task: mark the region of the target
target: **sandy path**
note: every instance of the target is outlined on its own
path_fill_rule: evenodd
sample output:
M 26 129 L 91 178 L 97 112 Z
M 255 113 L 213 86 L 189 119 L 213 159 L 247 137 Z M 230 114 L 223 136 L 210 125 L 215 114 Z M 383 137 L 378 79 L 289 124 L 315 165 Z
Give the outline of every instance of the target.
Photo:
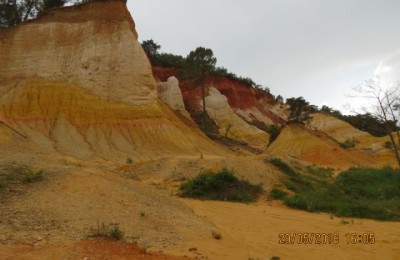
M 199 249 L 212 259 L 247 259 L 251 258 L 269 259 L 273 256 L 278 256 L 282 259 L 383 259 L 400 259 L 400 223 L 383 222 L 361 219 L 347 219 L 350 224 L 342 224 L 340 218 L 332 218 L 327 214 L 310 213 L 286 208 L 280 205 L 270 206 L 260 202 L 256 205 L 248 205 L 236 203 L 218 202 L 206 202 L 184 199 L 185 203 L 194 209 L 195 213 L 212 221 L 222 233 L 222 241 L 197 241 Z M 279 244 L 279 233 L 312 233 L 338 233 L 340 239 L 338 244 L 286 244 Z M 376 238 L 375 244 L 347 244 L 344 234 L 353 232 L 358 234 L 367 233 L 374 233 Z

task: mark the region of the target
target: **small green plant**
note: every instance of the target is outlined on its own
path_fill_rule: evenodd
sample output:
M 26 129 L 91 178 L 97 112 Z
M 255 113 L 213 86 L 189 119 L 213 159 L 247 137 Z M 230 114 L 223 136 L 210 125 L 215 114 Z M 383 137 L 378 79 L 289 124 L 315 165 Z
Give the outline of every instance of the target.
M 132 158 L 128 157 L 126 161 L 127 164 L 132 164 L 133 162 Z
M 0 189 L 11 188 L 18 185 L 32 183 L 41 181 L 44 179 L 44 175 L 43 170 L 39 170 L 38 172 L 34 172 L 25 166 L 17 165 L 9 165 L 5 166 L 2 166 L 0 170 Z
M 121 240 L 124 236 L 124 233 L 120 230 L 118 225 L 114 225 L 114 226 L 111 230 L 109 234 L 109 236 L 117 240 Z
M 255 201 L 262 190 L 261 185 L 254 185 L 245 180 L 240 180 L 234 175 L 232 171 L 226 168 L 224 168 L 216 173 L 209 171 L 202 172 L 193 179 L 182 184 L 180 188 L 180 196 L 185 197 L 209 200 L 214 200 L 246 202 Z
M 274 188 L 270 191 L 270 195 L 272 199 L 277 199 L 281 200 L 285 198 L 288 195 L 287 192 L 284 191 L 279 188 Z
M 25 183 L 31 183 L 41 181 L 43 180 L 43 170 L 37 171 L 39 172 L 34 173 L 30 171 L 27 172 L 23 175 L 22 180 Z
M 267 132 L 270 136 L 269 141 L 270 145 L 273 141 L 275 141 L 278 136 L 279 136 L 281 129 L 279 126 L 280 125 L 270 125 L 268 126 L 267 127 Z
M 391 141 L 387 141 L 384 143 L 384 147 L 388 149 L 392 149 L 393 145 Z
M 355 145 L 358 141 L 354 137 L 352 138 L 348 138 L 342 143 L 340 143 L 340 145 L 341 147 L 346 149 L 355 147 Z
M 97 224 L 97 228 L 91 228 L 88 237 L 101 237 L 112 238 L 116 240 L 120 240 L 124 238 L 124 233 L 120 230 L 119 225 L 120 224 L 113 223 L 107 224 L 103 223 L 100 225 L 98 221 Z
M 145 211 L 140 211 L 140 216 L 143 217 L 145 216 Z

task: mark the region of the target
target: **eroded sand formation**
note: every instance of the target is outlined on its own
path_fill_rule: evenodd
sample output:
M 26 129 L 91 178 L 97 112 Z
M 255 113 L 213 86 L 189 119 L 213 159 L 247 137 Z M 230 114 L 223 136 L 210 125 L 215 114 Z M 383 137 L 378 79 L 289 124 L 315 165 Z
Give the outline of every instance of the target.
M 262 185 L 267 191 L 280 181 L 281 172 L 264 160 L 272 155 L 309 164 L 344 169 L 350 166 L 381 165 L 394 162 L 394 158 L 383 148 L 384 138 L 374 138 L 336 119 L 318 113 L 308 126 L 286 125 L 277 139 L 268 147 L 269 135 L 252 124 L 256 121 L 269 124 L 284 125 L 288 114 L 286 105 L 275 103 L 271 95 L 223 77 L 210 78 L 207 82 L 207 102 L 210 116 L 217 123 L 220 134 L 261 149 L 261 155 L 231 151 L 207 138 L 190 117 L 195 112 L 201 111 L 201 90 L 189 82 L 179 82 L 170 76 L 176 75 L 177 68 L 153 69 L 138 41 L 134 23 L 123 0 L 105 0 L 51 11 L 38 19 L 24 23 L 13 28 L 0 30 L 0 119 L 23 136 L 0 124 L 0 172 L 21 165 L 44 172 L 44 181 L 30 185 L 17 186 L 8 193 L 1 193 L 0 216 L 0 259 L 52 259 L 60 257 L 70 259 L 98 258 L 133 259 L 178 259 L 183 256 L 213 259 L 269 259 L 273 256 L 279 256 L 283 259 L 337 258 L 350 259 L 396 259 L 400 257 L 399 243 L 400 231 L 398 223 L 385 223 L 369 220 L 357 219 L 349 225 L 343 225 L 338 218 L 323 214 L 315 214 L 286 208 L 281 203 L 266 201 L 264 195 L 255 203 L 246 205 L 224 202 L 211 202 L 180 199 L 177 195 L 180 184 L 205 169 L 216 170 L 226 167 L 233 169 L 238 176 Z M 377 241 L 375 245 L 348 245 L 344 242 L 337 245 L 282 245 L 278 243 L 279 233 L 290 232 L 336 232 L 342 235 L 351 231 L 362 232 L 376 232 Z M 117 223 L 125 235 L 125 243 L 133 242 L 153 253 L 147 253 L 133 245 L 100 240 L 85 240 L 98 223 Z M 342 149 L 338 143 L 353 136 L 360 141 L 354 149 Z M 216 240 L 211 235 L 213 231 L 221 232 L 222 240 Z

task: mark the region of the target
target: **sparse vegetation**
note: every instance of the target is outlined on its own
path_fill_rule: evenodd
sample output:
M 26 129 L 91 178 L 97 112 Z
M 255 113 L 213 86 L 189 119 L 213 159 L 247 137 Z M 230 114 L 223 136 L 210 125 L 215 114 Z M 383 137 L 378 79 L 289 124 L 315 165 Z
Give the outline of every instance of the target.
M 325 168 L 310 166 L 310 165 L 306 167 L 307 171 L 312 174 L 317 176 L 324 177 L 332 177 L 333 173 L 333 169 L 331 168 Z
M 23 176 L 22 179 L 24 183 L 31 183 L 41 181 L 43 180 L 43 170 L 41 170 L 35 173 L 34 173 L 30 171 L 26 172 Z
M 219 172 L 215 173 L 210 171 L 201 172 L 197 177 L 182 184 L 180 190 L 180 196 L 183 197 L 194 198 L 208 200 L 237 201 L 240 202 L 248 202 L 255 201 L 262 190 L 261 185 L 254 185 L 245 180 L 239 180 L 232 171 L 226 168 L 222 168 Z
M 384 143 L 384 147 L 388 149 L 392 149 L 393 147 L 393 145 L 391 141 L 387 141 Z
M 14 187 L 12 186 L 31 183 L 42 181 L 44 179 L 44 175 L 43 170 L 40 170 L 36 172 L 33 172 L 32 170 L 25 166 L 15 165 L 9 166 L 2 166 L 0 170 L 0 190 L 3 190 L 9 187 Z
M 398 188 L 400 184 L 400 171 L 387 167 L 381 169 L 363 168 L 352 168 L 341 173 L 334 179 L 326 169 L 312 168 L 308 167 L 305 172 L 298 172 L 281 160 L 274 159 L 269 161 L 279 168 L 286 175 L 283 182 L 287 189 L 294 193 L 284 196 L 282 192 L 274 191 L 275 198 L 281 199 L 288 206 L 313 212 L 318 211 L 327 212 L 340 217 L 359 217 L 383 220 L 400 220 L 400 191 Z
M 120 230 L 118 225 L 113 225 L 115 226 L 111 229 L 110 233 L 110 237 L 115 238 L 113 239 L 119 240 L 123 239 L 124 235 L 124 233 Z
M 270 135 L 269 141 L 270 145 L 279 135 L 281 130 L 281 127 L 278 125 L 268 125 L 266 129 L 268 134 Z
M 288 195 L 287 192 L 286 192 L 279 188 L 273 188 L 270 192 L 270 196 L 272 199 L 276 199 L 281 200 L 283 199 Z
M 124 236 L 124 232 L 120 231 L 119 224 L 115 223 L 106 224 L 104 223 L 101 224 L 97 223 L 97 227 L 95 228 L 91 228 L 88 237 L 102 237 L 111 238 L 117 240 L 122 240 Z
M 354 138 L 348 138 L 342 143 L 340 143 L 340 145 L 341 147 L 346 149 L 355 147 L 355 145 L 357 142 L 358 141 Z
M 133 162 L 132 158 L 128 157 L 126 161 L 127 164 L 132 164 Z

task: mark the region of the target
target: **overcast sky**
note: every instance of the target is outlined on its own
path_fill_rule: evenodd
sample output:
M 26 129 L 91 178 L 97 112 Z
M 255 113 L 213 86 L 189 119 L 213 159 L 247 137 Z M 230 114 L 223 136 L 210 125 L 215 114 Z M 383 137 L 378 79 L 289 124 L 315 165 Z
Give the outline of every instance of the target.
M 344 96 L 355 86 L 373 76 L 376 71 L 385 72 L 386 81 L 400 80 L 400 0 L 240 0 L 128 0 L 128 7 L 135 21 L 140 41 L 152 39 L 162 46 L 161 51 L 185 56 L 192 50 L 199 46 L 211 48 L 218 60 L 217 65 L 225 67 L 238 75 L 252 78 L 256 83 L 270 87 L 272 94 L 281 94 L 284 98 L 302 96 L 311 103 L 319 106 L 325 104 L 341 110 L 346 103 L 356 103 Z

